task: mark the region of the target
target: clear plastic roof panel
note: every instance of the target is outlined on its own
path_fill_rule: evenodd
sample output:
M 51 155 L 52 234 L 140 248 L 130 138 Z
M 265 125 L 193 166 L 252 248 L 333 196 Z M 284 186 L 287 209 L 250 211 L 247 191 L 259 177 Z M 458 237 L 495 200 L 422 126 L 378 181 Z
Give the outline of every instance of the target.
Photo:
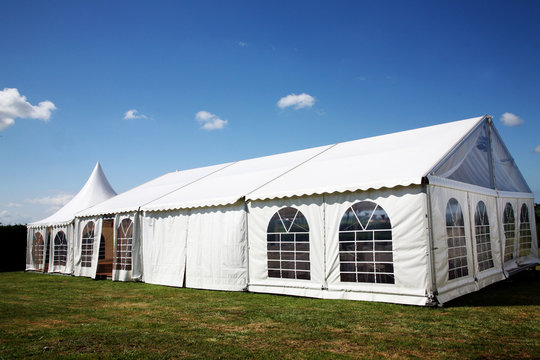
M 449 157 L 434 170 L 433 175 L 483 187 L 494 189 L 494 185 L 491 167 L 490 144 L 488 122 L 484 122 L 479 126 L 453 151 Z
M 523 192 L 527 193 L 531 191 L 519 170 L 514 161 L 495 128 L 492 126 L 491 138 L 492 144 L 495 178 L 497 189 L 502 191 Z
M 531 193 L 531 191 L 494 126 L 490 121 L 485 121 L 470 133 L 464 140 L 441 164 L 437 166 L 431 174 L 437 176 L 483 187 L 503 191 Z

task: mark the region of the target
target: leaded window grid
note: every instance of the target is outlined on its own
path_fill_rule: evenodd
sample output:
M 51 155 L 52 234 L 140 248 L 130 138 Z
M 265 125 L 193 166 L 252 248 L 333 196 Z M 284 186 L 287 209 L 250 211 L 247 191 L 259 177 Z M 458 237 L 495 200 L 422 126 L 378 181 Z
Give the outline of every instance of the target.
M 449 280 L 458 278 L 468 276 L 468 265 L 467 256 L 466 237 L 463 214 L 459 203 L 456 199 L 452 198 L 448 201 L 446 212 L 446 225 L 448 254 L 448 264 L 449 268 L 448 273 Z
M 67 262 L 67 239 L 66 235 L 63 231 L 59 231 L 56 235 L 54 239 L 54 248 L 53 261 L 54 265 L 65 266 Z
M 521 208 L 520 215 L 519 240 L 519 257 L 527 256 L 531 254 L 532 241 L 530 224 L 529 219 L 529 213 L 527 205 L 523 204 Z
M 506 203 L 503 214 L 503 225 L 505 240 L 504 260 L 505 262 L 513 259 L 515 250 L 516 230 L 515 217 L 513 208 L 510 203 Z
M 278 278 L 302 280 L 310 280 L 310 256 L 309 233 L 309 226 L 305 217 L 299 210 L 291 207 L 285 207 L 276 212 L 270 221 L 267 231 L 267 256 L 268 278 Z M 272 221 L 279 220 L 283 230 L 281 231 L 271 231 Z M 295 212 L 291 220 L 290 218 L 283 219 L 287 212 Z M 300 228 L 304 231 L 291 231 L 293 227 L 297 230 Z M 299 226 L 300 219 L 304 226 Z
M 92 265 L 93 250 L 94 246 L 95 228 L 94 222 L 90 221 L 86 225 L 83 230 L 82 242 L 81 253 L 81 267 L 91 267 Z
M 343 216 L 340 224 L 339 239 L 340 273 L 340 280 L 344 282 L 377 283 L 395 284 L 393 257 L 391 225 L 389 217 L 382 207 L 375 203 L 368 201 L 363 201 L 350 206 Z M 362 206 L 371 206 L 372 210 L 364 224 L 357 214 Z M 377 225 L 380 229 L 373 226 L 374 217 L 377 212 L 377 221 L 382 224 Z M 352 227 L 361 227 L 350 231 L 344 226 Z M 354 218 L 350 217 L 351 212 Z M 351 225 L 351 221 L 356 223 Z
M 477 255 L 478 269 L 480 272 L 488 269 L 494 267 L 492 256 L 490 230 L 489 220 L 486 207 L 484 201 L 478 201 L 475 214 L 475 234 Z
M 34 235 L 32 246 L 32 252 L 34 267 L 38 269 L 41 269 L 43 265 L 43 259 L 45 247 L 44 246 L 44 240 L 42 235 L 40 232 L 36 232 Z
M 128 218 L 124 218 L 120 223 L 117 229 L 116 248 L 115 266 L 115 270 L 125 270 L 127 271 L 132 270 L 132 254 L 133 232 L 133 221 Z

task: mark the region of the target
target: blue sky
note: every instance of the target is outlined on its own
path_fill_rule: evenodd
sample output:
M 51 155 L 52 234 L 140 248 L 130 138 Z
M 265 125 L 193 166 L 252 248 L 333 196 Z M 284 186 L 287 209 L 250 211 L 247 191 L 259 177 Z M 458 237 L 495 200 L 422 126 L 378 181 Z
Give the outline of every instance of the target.
M 279 153 L 490 114 L 535 195 L 540 200 L 540 1 L 270 1 L 47 1 L 3 0 L 0 4 L 1 55 L 0 60 L 0 223 L 25 223 L 50 215 L 80 189 L 99 160 L 112 186 L 119 193 L 170 171 Z

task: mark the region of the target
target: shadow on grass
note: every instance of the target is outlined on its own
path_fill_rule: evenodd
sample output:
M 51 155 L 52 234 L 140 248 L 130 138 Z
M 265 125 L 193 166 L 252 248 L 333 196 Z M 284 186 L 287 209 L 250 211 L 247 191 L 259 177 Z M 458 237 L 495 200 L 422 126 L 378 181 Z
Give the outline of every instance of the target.
M 517 274 L 505 280 L 489 286 L 477 292 L 460 297 L 444 304 L 444 308 L 469 307 L 509 306 L 531 306 L 540 304 L 540 270 L 530 269 Z

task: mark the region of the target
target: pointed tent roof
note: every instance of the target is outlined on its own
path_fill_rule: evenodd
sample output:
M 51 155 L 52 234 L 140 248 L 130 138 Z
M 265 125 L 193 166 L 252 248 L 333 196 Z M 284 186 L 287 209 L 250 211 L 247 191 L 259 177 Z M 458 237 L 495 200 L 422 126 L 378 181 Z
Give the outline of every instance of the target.
M 116 193 L 108 181 L 99 162 L 97 162 L 90 176 L 85 184 L 82 188 L 70 201 L 54 214 L 40 221 L 28 224 L 28 226 L 32 227 L 62 225 L 63 224 L 69 223 L 75 218 L 75 214 L 112 197 L 116 195 Z

